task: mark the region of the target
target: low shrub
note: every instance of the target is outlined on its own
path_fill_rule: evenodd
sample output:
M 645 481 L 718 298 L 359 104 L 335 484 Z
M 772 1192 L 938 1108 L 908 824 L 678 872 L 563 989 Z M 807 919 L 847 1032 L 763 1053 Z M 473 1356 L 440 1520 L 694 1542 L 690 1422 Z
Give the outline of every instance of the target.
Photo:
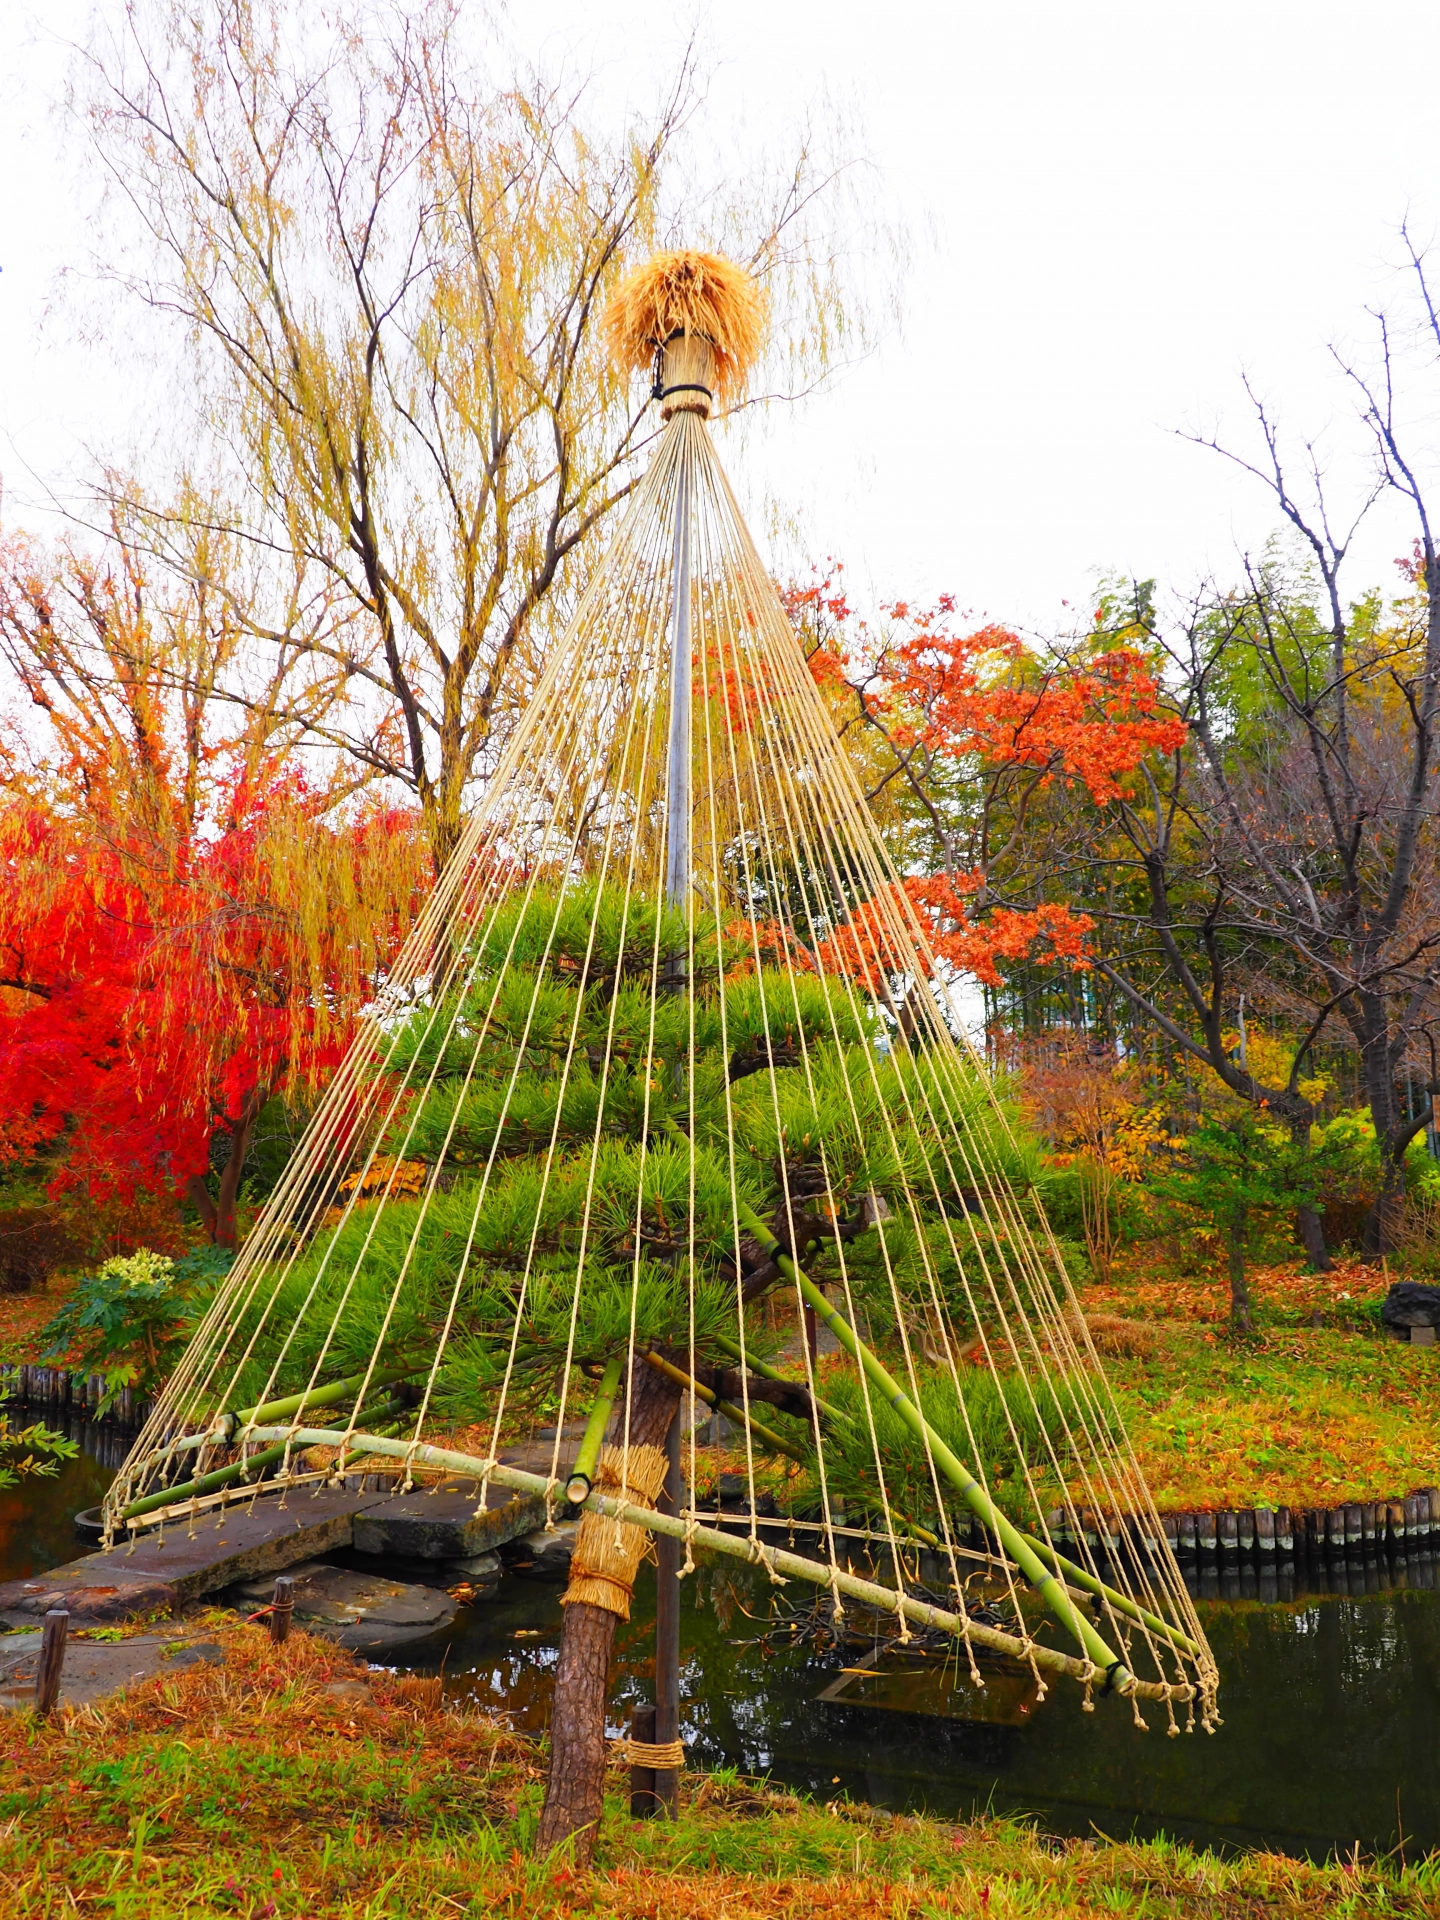
M 95 1274 L 82 1277 L 68 1301 L 43 1330 L 44 1360 L 67 1359 L 81 1371 L 103 1373 L 106 1387 L 100 1410 L 105 1411 L 123 1388 L 132 1387 L 147 1397 L 158 1391 L 175 1364 L 214 1289 L 234 1258 L 229 1249 L 208 1247 L 177 1260 L 147 1249 L 106 1261 Z

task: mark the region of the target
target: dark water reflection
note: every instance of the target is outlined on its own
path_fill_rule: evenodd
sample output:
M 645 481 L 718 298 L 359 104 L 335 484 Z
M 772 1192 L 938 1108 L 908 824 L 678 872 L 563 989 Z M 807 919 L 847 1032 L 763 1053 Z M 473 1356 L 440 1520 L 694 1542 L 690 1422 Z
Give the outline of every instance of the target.
M 1060 1685 L 1018 1725 L 998 1725 L 819 1700 L 855 1656 L 765 1651 L 758 1644 L 771 1593 L 763 1574 L 725 1567 L 705 1569 L 683 1585 L 684 1733 L 693 1763 L 762 1772 L 826 1797 L 839 1793 L 892 1807 L 959 1817 L 981 1808 L 1034 1814 L 1060 1834 L 1173 1835 L 1217 1846 L 1261 1845 L 1320 1858 L 1334 1851 L 1386 1852 L 1404 1835 L 1407 1852 L 1440 1848 L 1440 1595 L 1420 1586 L 1367 1592 L 1364 1568 L 1352 1570 L 1357 1593 L 1307 1592 L 1283 1602 L 1201 1601 L 1201 1613 L 1222 1669 L 1222 1728 L 1167 1738 L 1161 1710 L 1149 1709 L 1150 1730 L 1136 1729 L 1129 1706 L 1110 1698 L 1086 1715 L 1075 1688 Z M 518 1726 L 539 1729 L 546 1721 L 560 1621 L 559 1591 L 511 1575 L 491 1599 L 463 1612 L 444 1654 L 448 1693 L 511 1713 Z M 632 1700 L 645 1697 L 654 1590 L 644 1573 L 632 1622 L 619 1630 L 614 1733 Z M 432 1642 L 412 1663 L 433 1670 L 440 1662 Z
M 12 1427 L 19 1428 L 38 1420 L 69 1434 L 81 1447 L 77 1459 L 62 1463 L 54 1477 L 25 1476 L 11 1490 L 0 1489 L 0 1580 L 18 1579 L 74 1559 L 82 1549 L 73 1528 L 74 1515 L 100 1503 L 134 1436 L 117 1428 L 79 1418 L 59 1417 L 42 1409 L 13 1405 L 8 1408 Z

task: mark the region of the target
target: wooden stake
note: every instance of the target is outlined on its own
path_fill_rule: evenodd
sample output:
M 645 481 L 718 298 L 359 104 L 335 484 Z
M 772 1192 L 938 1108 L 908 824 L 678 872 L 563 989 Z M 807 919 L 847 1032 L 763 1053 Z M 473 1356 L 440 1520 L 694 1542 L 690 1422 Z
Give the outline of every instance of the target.
M 653 1768 L 632 1763 L 630 1773 L 630 1813 L 632 1820 L 649 1819 L 663 1811 L 657 1793 L 657 1774 Z M 641 1705 L 632 1706 L 629 1727 L 630 1740 L 639 1744 L 651 1745 L 655 1742 L 657 1714 L 655 1708 Z
M 294 1608 L 293 1592 L 294 1582 L 292 1577 L 278 1576 L 275 1582 L 269 1618 L 270 1639 L 273 1644 L 282 1644 L 288 1639 Z
M 655 1536 L 656 1563 L 655 1743 L 662 1746 L 679 1738 L 680 1630 L 679 1620 L 681 1541 L 669 1535 Z M 657 1511 L 677 1516 L 681 1505 L 681 1472 L 680 1439 L 682 1401 L 672 1420 L 666 1438 L 667 1472 Z M 673 1820 L 678 1808 L 678 1770 L 657 1768 L 651 1773 L 657 1814 Z
M 50 1609 L 44 1617 L 41 1646 L 35 1681 L 34 1712 L 37 1718 L 49 1718 L 58 1702 L 68 1633 L 69 1610 Z

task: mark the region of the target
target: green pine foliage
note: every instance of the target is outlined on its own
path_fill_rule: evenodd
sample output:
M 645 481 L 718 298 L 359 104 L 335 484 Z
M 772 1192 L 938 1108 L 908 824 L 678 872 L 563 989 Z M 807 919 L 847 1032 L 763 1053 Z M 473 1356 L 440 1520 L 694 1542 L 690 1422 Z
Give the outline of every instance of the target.
M 430 1198 L 364 1202 L 306 1247 L 263 1317 L 250 1368 L 257 1391 L 279 1358 L 278 1392 L 303 1384 L 324 1349 L 325 1378 L 411 1356 L 427 1361 L 450 1326 L 433 1409 L 444 1420 L 486 1419 L 515 1344 L 511 1408 L 519 1415 L 553 1405 L 567 1362 L 594 1372 L 633 1339 L 730 1364 L 718 1338 L 737 1335 L 736 1213 L 746 1207 L 772 1220 L 786 1195 L 831 1195 L 839 1217 L 855 1219 L 868 1196 L 889 1204 L 893 1217 L 845 1247 L 846 1273 L 879 1342 L 895 1329 L 894 1273 L 904 1311 L 927 1292 L 920 1237 L 963 1326 L 968 1320 L 952 1240 L 977 1257 L 995 1237 L 972 1204 L 975 1189 L 997 1173 L 1026 1189 L 1035 1169 L 999 1122 L 987 1092 L 929 1057 L 890 1049 L 883 1017 L 846 981 L 772 970 L 722 978 L 713 936 L 686 953 L 686 924 L 672 909 L 614 890 L 532 894 L 498 910 L 478 938 L 465 991 L 419 1009 L 388 1036 L 373 1071 L 412 1088 L 379 1150 L 427 1162 L 436 1177 Z M 967 1141 L 965 1164 L 951 1167 L 939 1142 L 958 1125 Z M 822 1284 L 839 1274 L 833 1243 L 807 1261 Z M 651 991 L 672 956 L 683 958 L 683 981 Z M 931 1216 L 919 1231 L 902 1208 L 907 1188 Z M 751 1351 L 767 1350 L 754 1312 L 745 1329 Z

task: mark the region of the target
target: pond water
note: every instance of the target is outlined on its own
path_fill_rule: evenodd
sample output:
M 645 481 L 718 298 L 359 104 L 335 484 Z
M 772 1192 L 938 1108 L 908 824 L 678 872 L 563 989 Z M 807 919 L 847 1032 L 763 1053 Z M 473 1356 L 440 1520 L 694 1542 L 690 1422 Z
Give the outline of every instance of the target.
M 24 1476 L 9 1490 L 0 1490 L 0 1580 L 18 1579 L 74 1559 L 82 1549 L 73 1526 L 74 1515 L 98 1504 L 134 1437 L 118 1429 L 77 1418 L 66 1421 L 40 1409 L 11 1407 L 12 1426 L 22 1426 L 37 1418 L 68 1433 L 80 1446 L 78 1458 L 61 1463 L 55 1476 Z
M 789 1610 L 804 1598 L 796 1583 L 775 1591 L 756 1569 L 708 1566 L 682 1583 L 683 1731 L 692 1764 L 739 1767 L 828 1798 L 841 1794 L 894 1808 L 961 1817 L 980 1809 L 1031 1814 L 1058 1834 L 1175 1835 L 1214 1846 L 1264 1845 L 1297 1854 L 1385 1853 L 1403 1841 L 1408 1858 L 1440 1846 L 1440 1565 L 1425 1555 L 1400 1568 L 1381 1560 L 1265 1582 L 1265 1600 L 1251 1576 L 1205 1576 L 1198 1605 L 1222 1671 L 1221 1729 L 1167 1738 L 1159 1709 L 1143 1733 L 1122 1701 L 1104 1698 L 1085 1715 L 1077 1688 L 1059 1684 L 1038 1704 L 1023 1683 L 999 1676 L 981 1697 L 949 1666 L 905 1653 L 884 1659 L 877 1680 L 840 1670 L 865 1664 L 867 1653 L 765 1646 L 772 1599 Z M 505 1712 L 520 1729 L 539 1730 L 547 1721 L 561 1618 L 560 1587 L 510 1572 L 490 1596 L 462 1610 L 448 1635 L 418 1645 L 405 1665 L 445 1673 L 448 1696 Z M 0 1493 L 0 1578 L 17 1577 L 75 1557 L 72 1515 L 100 1500 L 123 1438 L 76 1425 L 86 1451 L 57 1477 Z M 653 1635 L 653 1574 L 643 1568 L 632 1620 L 618 1632 L 612 1733 L 621 1732 L 632 1701 L 646 1700 Z
M 1057 1684 L 1042 1703 L 1028 1705 L 1016 1687 L 992 1684 L 986 1701 L 932 1663 L 899 1652 L 887 1662 L 899 1676 L 876 1684 L 839 1671 L 867 1657 L 762 1646 L 772 1590 L 762 1573 L 728 1567 L 703 1569 L 682 1584 L 682 1728 L 692 1763 L 767 1774 L 810 1793 L 959 1818 L 982 1809 L 1035 1815 L 1051 1831 L 1068 1834 L 1168 1835 L 1222 1847 L 1261 1845 L 1318 1858 L 1359 1845 L 1364 1853 L 1440 1849 L 1440 1594 L 1420 1587 L 1367 1592 L 1360 1568 L 1356 1593 L 1302 1593 L 1285 1603 L 1201 1600 L 1201 1614 L 1221 1668 L 1223 1726 L 1214 1734 L 1165 1735 L 1162 1711 L 1150 1709 L 1151 1730 L 1137 1730 L 1128 1706 L 1112 1697 L 1085 1714 L 1077 1688 Z M 442 1653 L 430 1642 L 407 1664 L 433 1672 L 443 1659 L 447 1694 L 508 1712 L 521 1729 L 545 1724 L 560 1624 L 559 1589 L 511 1574 L 491 1598 L 463 1611 Z M 645 1700 L 653 1623 L 653 1576 L 643 1571 L 631 1622 L 618 1630 L 613 1733 L 620 1733 L 631 1700 Z M 893 1704 L 859 1705 L 820 1696 L 857 1688 Z M 798 1598 L 793 1584 L 780 1597 L 787 1609 Z

